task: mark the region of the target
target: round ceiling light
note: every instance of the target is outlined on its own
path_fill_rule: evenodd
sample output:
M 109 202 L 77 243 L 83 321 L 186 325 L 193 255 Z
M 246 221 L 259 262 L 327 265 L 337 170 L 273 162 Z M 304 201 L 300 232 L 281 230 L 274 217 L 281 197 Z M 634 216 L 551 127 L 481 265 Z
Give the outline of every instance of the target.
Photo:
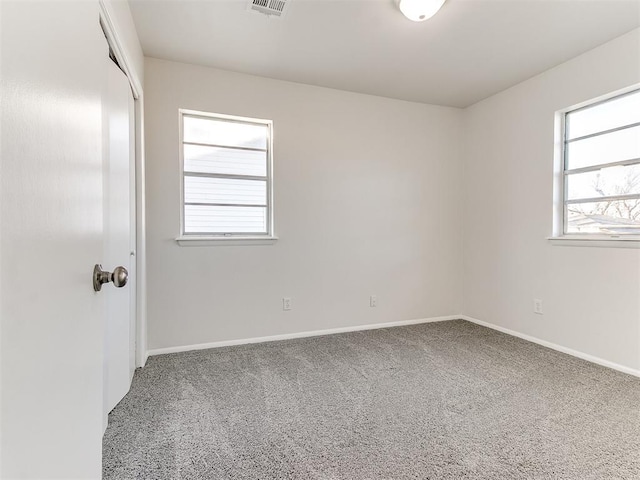
M 399 0 L 398 4 L 401 12 L 410 20 L 418 22 L 424 21 L 434 16 L 440 9 L 445 2 L 445 0 Z

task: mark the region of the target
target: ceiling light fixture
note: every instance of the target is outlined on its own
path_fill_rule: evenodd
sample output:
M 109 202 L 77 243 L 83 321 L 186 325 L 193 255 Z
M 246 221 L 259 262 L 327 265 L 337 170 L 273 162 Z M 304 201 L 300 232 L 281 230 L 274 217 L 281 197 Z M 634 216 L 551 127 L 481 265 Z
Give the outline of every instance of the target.
M 434 16 L 440 9 L 445 2 L 445 0 L 398 0 L 398 5 L 401 12 L 410 20 L 417 22 L 424 21 Z

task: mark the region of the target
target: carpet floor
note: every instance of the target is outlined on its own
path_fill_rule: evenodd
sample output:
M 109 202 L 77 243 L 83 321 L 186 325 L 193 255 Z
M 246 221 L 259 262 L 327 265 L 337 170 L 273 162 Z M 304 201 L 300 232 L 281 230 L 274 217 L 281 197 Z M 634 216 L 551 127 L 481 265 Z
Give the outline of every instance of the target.
M 465 321 L 443 322 L 157 356 L 151 357 L 146 367 L 136 372 L 131 390 L 110 415 L 103 446 L 104 479 L 217 479 L 298 479 L 302 480 L 427 479 L 640 479 L 640 380 Z

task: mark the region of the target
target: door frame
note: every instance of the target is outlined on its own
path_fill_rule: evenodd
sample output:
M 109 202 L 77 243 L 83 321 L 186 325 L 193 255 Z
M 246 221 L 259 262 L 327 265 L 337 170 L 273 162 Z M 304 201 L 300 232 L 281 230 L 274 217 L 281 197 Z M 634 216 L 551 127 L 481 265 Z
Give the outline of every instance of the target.
M 114 21 L 106 0 L 98 0 L 99 7 L 100 21 L 108 42 L 121 68 L 129 80 L 134 100 L 135 132 L 135 194 L 136 216 L 136 250 L 135 254 L 136 268 L 136 291 L 135 368 L 143 367 L 148 357 L 147 348 L 146 260 L 145 185 L 144 123 L 144 100 L 142 84 L 132 65 L 131 56 Z

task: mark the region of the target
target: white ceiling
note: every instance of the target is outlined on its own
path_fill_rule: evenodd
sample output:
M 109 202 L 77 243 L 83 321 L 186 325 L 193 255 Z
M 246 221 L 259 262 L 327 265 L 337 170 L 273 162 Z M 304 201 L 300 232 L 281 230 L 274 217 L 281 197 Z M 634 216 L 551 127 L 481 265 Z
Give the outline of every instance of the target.
M 426 22 L 414 23 L 402 16 L 393 0 L 291 0 L 285 18 L 275 19 L 246 10 L 247 0 L 130 0 L 131 8 L 145 55 L 285 80 L 425 103 L 465 107 L 640 26 L 640 0 L 448 0 L 436 16 Z

